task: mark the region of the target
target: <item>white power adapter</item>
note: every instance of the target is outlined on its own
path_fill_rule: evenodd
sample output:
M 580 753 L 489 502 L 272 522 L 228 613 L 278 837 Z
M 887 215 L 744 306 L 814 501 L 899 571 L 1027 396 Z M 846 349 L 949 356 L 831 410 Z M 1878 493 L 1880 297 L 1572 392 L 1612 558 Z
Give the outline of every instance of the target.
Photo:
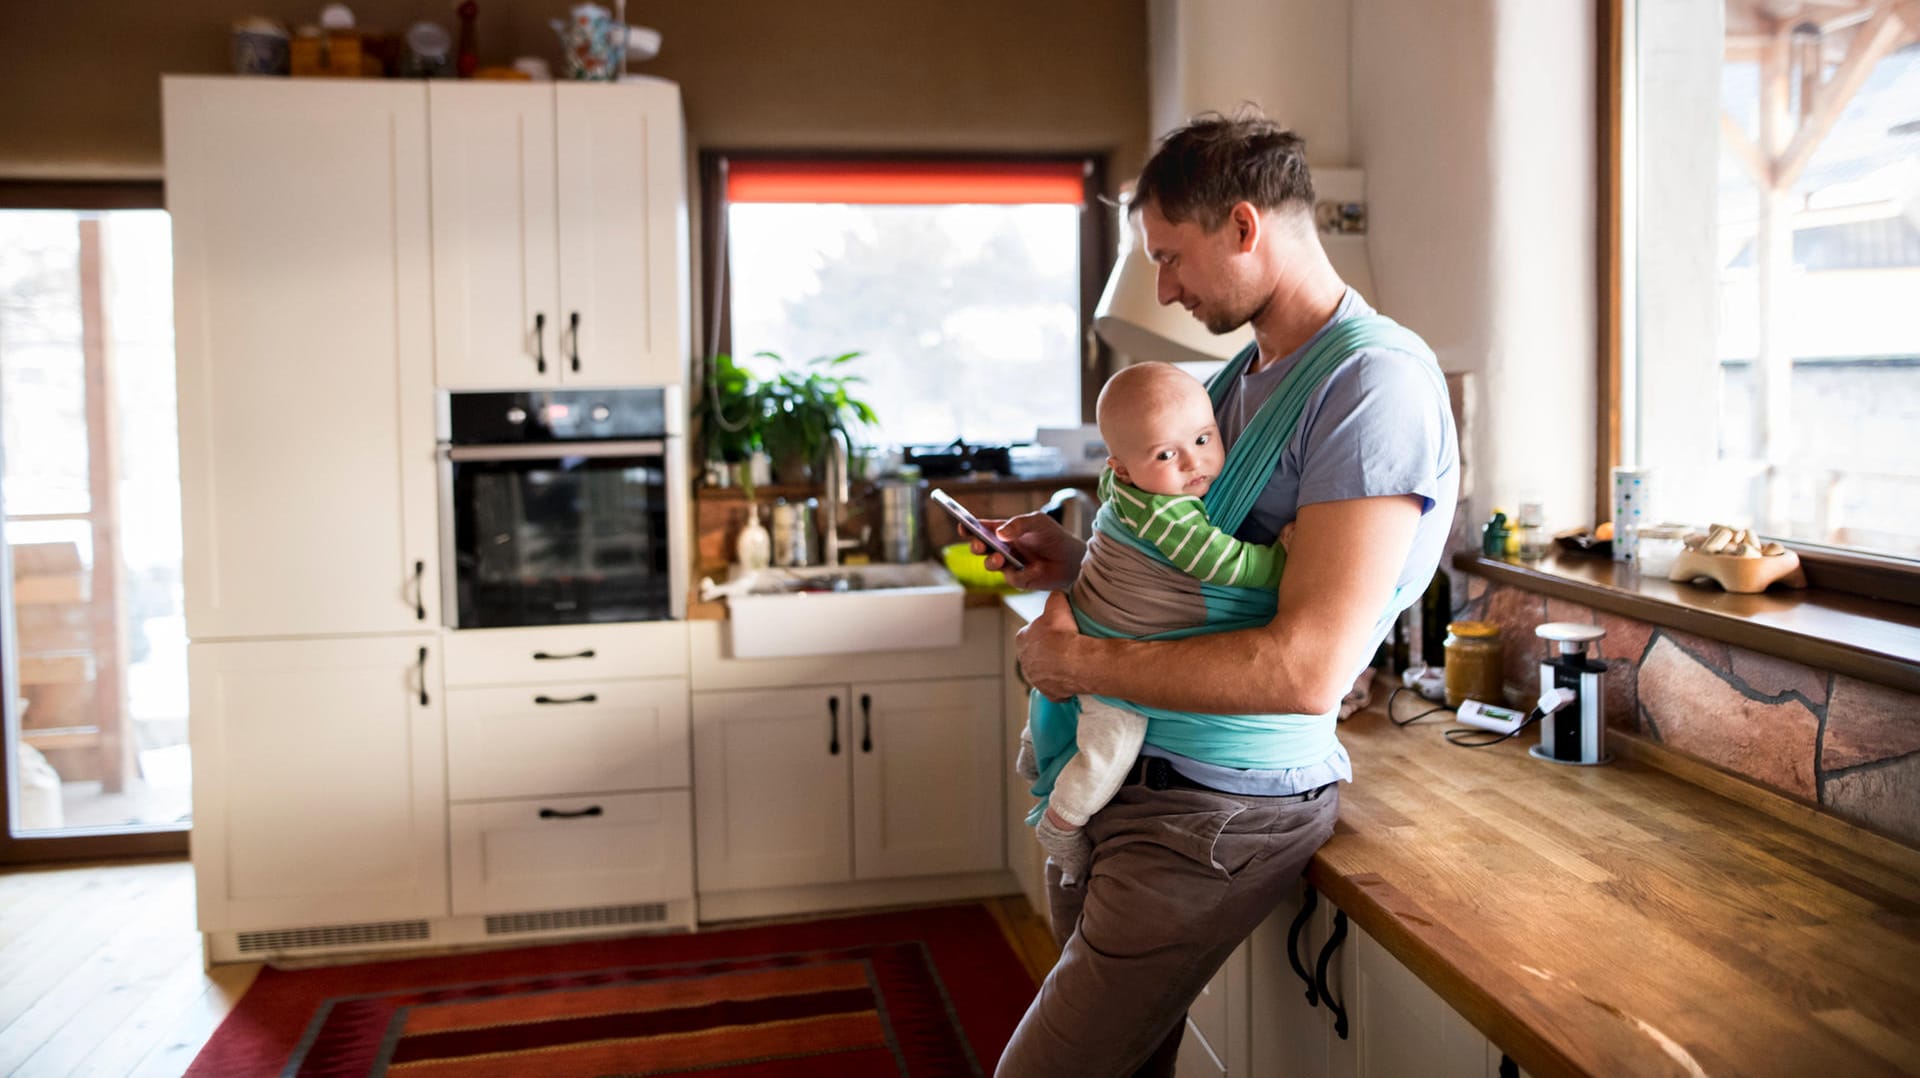
M 1465 700 L 1457 710 L 1456 719 L 1460 724 L 1479 728 L 1502 734 L 1512 734 L 1527 722 L 1527 716 L 1519 711 L 1474 700 Z

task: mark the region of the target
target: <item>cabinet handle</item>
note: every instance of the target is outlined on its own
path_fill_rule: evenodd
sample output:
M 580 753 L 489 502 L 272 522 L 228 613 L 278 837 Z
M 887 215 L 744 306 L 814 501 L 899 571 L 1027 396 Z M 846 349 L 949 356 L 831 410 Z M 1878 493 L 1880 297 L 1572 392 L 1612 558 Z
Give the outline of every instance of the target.
M 597 701 L 597 693 L 588 693 L 574 698 L 555 698 L 542 695 L 537 695 L 534 699 L 534 704 L 541 705 L 590 704 Z
M 838 734 L 838 699 L 836 695 L 828 700 L 830 715 L 830 743 L 829 750 L 831 755 L 838 755 L 840 751 L 840 746 Z
M 419 679 L 419 705 L 423 707 L 429 706 L 430 702 L 427 686 L 426 664 L 428 656 L 428 649 L 425 645 L 418 648 L 417 663 Z
M 546 361 L 544 355 L 544 336 L 545 316 L 543 312 L 537 312 L 535 320 L 535 336 L 537 372 L 544 374 L 546 370 Z
M 532 658 L 536 661 L 552 661 L 578 659 L 592 659 L 595 655 L 594 649 L 586 649 L 575 653 L 567 654 L 554 654 L 543 651 L 537 651 L 532 654 Z
M 1318 958 L 1316 974 L 1320 994 L 1335 1017 L 1335 1031 L 1340 1039 L 1345 1040 L 1349 1034 L 1348 1016 L 1344 1008 L 1335 998 L 1327 979 L 1328 969 L 1332 956 L 1347 934 L 1347 918 L 1345 912 L 1336 910 L 1333 929 Z
M 1319 993 L 1316 981 L 1297 956 L 1299 939 L 1317 906 L 1317 890 L 1307 886 L 1302 908 L 1292 923 L 1288 932 L 1287 955 L 1290 966 L 1306 985 L 1305 999 L 1312 1006 L 1318 1007 Z
M 414 584 L 416 593 L 415 600 L 417 620 L 425 621 L 426 613 L 424 607 L 424 586 L 423 577 L 425 566 L 424 560 L 416 560 L 413 569 Z
M 578 373 L 581 367 L 578 351 L 578 339 L 581 316 L 578 311 L 570 312 L 570 322 L 569 343 L 571 371 Z
M 864 754 L 872 752 L 871 729 L 871 697 L 867 694 L 862 694 L 860 700 L 863 716 L 863 728 L 861 749 Z
M 582 809 L 570 811 L 542 807 L 539 811 L 539 818 L 544 819 L 567 819 L 602 816 L 603 812 L 602 806 L 594 805 Z

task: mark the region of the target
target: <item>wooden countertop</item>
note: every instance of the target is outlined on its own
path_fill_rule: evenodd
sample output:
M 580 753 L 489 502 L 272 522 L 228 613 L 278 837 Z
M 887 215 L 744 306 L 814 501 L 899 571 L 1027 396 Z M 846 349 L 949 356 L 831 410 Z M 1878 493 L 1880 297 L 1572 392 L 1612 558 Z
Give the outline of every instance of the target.
M 1649 748 L 1609 736 L 1617 761 L 1595 769 L 1551 764 L 1526 756 L 1531 732 L 1491 748 L 1467 749 L 1445 743 L 1437 719 L 1397 729 L 1375 710 L 1342 724 L 1339 735 L 1354 759 L 1355 782 L 1344 787 L 1337 831 L 1310 864 L 1307 879 L 1531 1074 L 1550 1075 L 1920 1074 L 1920 852 L 1844 826 L 1792 802 L 1738 789 L 1739 801 L 1652 765 Z

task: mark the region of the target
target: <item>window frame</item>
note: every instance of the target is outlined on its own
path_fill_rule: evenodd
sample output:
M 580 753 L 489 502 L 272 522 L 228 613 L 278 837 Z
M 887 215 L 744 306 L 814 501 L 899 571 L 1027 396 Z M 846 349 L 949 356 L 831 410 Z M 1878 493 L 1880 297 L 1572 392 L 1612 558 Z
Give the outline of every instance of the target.
M 181 858 L 188 854 L 191 828 L 135 831 L 117 834 L 75 834 L 46 837 L 17 837 L 12 833 L 12 798 L 0 795 L 0 865 L 8 865 L 145 858 Z M 164 186 L 160 181 L 72 181 L 0 180 L 0 209 L 97 211 L 166 209 Z M 11 610 L 0 612 L 0 666 L 10 652 Z M 0 752 L 0 783 L 12 782 L 13 752 Z M 10 567 L 0 582 L 0 601 L 11 607 Z M 0 562 L 10 562 L 0 550 Z M 9 750 L 11 738 L 4 739 Z
M 1594 478 L 1594 520 L 1607 520 L 1611 513 L 1611 470 L 1623 460 L 1624 436 L 1623 426 L 1625 341 L 1633 329 L 1626 321 L 1633 311 L 1627 302 L 1633 249 L 1628 227 L 1629 175 L 1630 103 L 1637 94 L 1629 51 L 1634 6 L 1646 0 L 1601 0 L 1597 6 L 1596 121 L 1597 144 L 1596 212 L 1598 305 L 1597 434 L 1596 471 Z M 1862 551 L 1784 539 L 1780 541 L 1799 555 L 1810 587 L 1920 606 L 1920 564 Z
M 727 164 L 731 161 L 868 164 L 872 163 L 993 164 L 1073 163 L 1082 168 L 1079 309 L 1081 423 L 1092 423 L 1099 391 L 1112 369 L 1112 352 L 1092 333 L 1093 313 L 1117 257 L 1116 224 L 1106 192 L 1107 159 L 1099 153 L 947 151 L 883 151 L 755 149 L 704 149 L 698 156 L 698 181 L 701 199 L 699 252 L 700 308 L 695 314 L 703 349 L 696 370 L 696 392 L 703 387 L 709 357 L 732 352 L 730 279 L 726 272 Z

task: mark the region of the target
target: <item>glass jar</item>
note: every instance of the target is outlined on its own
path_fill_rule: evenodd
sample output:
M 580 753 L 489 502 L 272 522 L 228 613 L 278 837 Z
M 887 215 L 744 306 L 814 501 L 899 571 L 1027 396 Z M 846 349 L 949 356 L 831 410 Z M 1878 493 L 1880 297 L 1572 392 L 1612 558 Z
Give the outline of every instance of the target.
M 1634 558 L 1642 575 L 1660 578 L 1667 576 L 1678 557 L 1685 549 L 1684 539 L 1688 532 L 1688 528 L 1678 525 L 1662 524 L 1640 527 L 1635 538 L 1636 547 Z
M 1444 681 L 1447 707 L 1457 709 L 1467 699 L 1504 706 L 1503 681 L 1503 649 L 1498 627 L 1488 622 L 1458 621 L 1448 624 L 1448 635 L 1443 644 L 1444 658 Z

